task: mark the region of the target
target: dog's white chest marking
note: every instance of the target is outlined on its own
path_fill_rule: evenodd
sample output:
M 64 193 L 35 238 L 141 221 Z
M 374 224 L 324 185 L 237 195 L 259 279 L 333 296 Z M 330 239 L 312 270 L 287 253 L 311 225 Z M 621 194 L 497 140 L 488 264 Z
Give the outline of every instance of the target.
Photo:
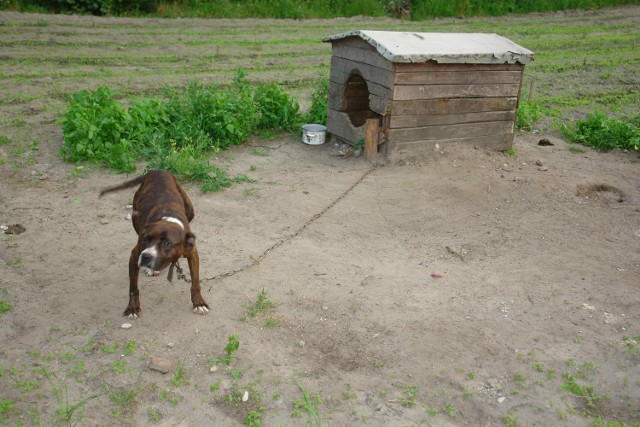
M 184 230 L 185 228 L 183 222 L 178 219 L 174 217 L 165 216 L 161 218 L 163 219 L 162 220 L 169 222 L 171 222 L 177 224 Z

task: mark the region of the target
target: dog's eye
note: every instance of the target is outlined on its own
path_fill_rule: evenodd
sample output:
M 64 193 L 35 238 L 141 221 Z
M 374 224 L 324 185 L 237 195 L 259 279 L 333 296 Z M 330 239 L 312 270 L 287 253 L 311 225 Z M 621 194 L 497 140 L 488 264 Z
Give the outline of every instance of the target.
M 165 239 L 162 243 L 163 246 L 167 248 L 169 248 L 173 245 L 172 244 L 170 241 L 166 240 Z

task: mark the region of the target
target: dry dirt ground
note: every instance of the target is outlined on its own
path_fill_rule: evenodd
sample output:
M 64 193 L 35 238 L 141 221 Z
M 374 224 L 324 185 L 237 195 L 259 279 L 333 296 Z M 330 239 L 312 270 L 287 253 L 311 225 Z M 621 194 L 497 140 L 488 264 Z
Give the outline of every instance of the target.
M 212 310 L 206 317 L 192 314 L 187 283 L 168 284 L 165 276 L 141 279 L 142 318 L 131 322 L 121 316 L 128 300 L 127 261 L 136 236 L 127 217 L 133 190 L 97 198 L 98 189 L 126 179 L 96 168 L 79 178 L 72 177 L 73 167 L 41 152 L 40 161 L 17 171 L 2 169 L 0 224 L 23 224 L 24 233 L 2 236 L 0 289 L 13 307 L 1 317 L 0 396 L 15 403 L 5 421 L 49 425 L 66 416 L 79 425 L 227 425 L 244 422 L 251 411 L 262 414 L 262 425 L 512 425 L 591 425 L 594 418 L 639 423 L 640 372 L 638 348 L 632 339 L 640 334 L 640 190 L 638 153 L 572 153 L 564 141 L 550 137 L 553 146 L 538 146 L 539 134 L 516 137 L 516 157 L 464 147 L 446 147 L 423 164 L 373 167 L 360 158 L 340 158 L 334 145 L 308 146 L 288 137 L 266 142 L 257 140 L 223 153 L 219 160 L 234 173 L 249 173 L 257 181 L 205 196 L 194 186 L 186 186 L 197 211 L 192 227 L 198 238 L 204 294 Z M 211 358 L 220 357 L 230 335 L 238 335 L 240 346 L 228 370 L 223 363 L 213 373 Z M 274 306 L 251 317 L 246 313 L 263 289 Z M 164 375 L 147 367 L 153 356 L 171 360 L 174 370 Z
M 640 421 L 640 159 L 637 152 L 571 152 L 569 144 L 550 134 L 517 134 L 514 156 L 452 145 L 419 164 L 372 167 L 361 158 L 343 157 L 331 143 L 316 147 L 301 144 L 298 134 L 265 141 L 257 139 L 222 153 L 216 161 L 233 174 L 245 173 L 255 180 L 218 193 L 202 194 L 196 185 L 185 185 L 197 212 L 192 226 L 200 252 L 204 294 L 212 310 L 206 317 L 192 314 L 186 282 L 167 283 L 166 275 L 141 279 L 142 317 L 134 321 L 121 317 L 128 300 L 128 256 L 137 238 L 128 218 L 134 190 L 97 197 L 99 189 L 128 179 L 99 168 L 78 169 L 60 160 L 62 95 L 87 84 L 81 80 L 25 77 L 7 89 L 0 116 L 13 145 L 0 144 L 0 199 L 0 225 L 22 225 L 22 234 L 0 234 L 0 425 L 259 425 L 278 425 L 591 426 L 613 421 L 637 426 Z M 231 335 L 240 342 L 228 366 L 219 362 Z M 172 365 L 166 375 L 148 367 L 153 358 L 164 358 Z M 262 292 L 273 306 L 253 311 Z M 81 39 L 84 33 L 70 31 L 60 38 Z M 44 86 L 46 95 L 30 95 Z M 554 146 L 538 146 L 547 137 Z M 109 53 L 100 42 L 94 50 Z M 85 30 L 97 31 L 90 21 Z

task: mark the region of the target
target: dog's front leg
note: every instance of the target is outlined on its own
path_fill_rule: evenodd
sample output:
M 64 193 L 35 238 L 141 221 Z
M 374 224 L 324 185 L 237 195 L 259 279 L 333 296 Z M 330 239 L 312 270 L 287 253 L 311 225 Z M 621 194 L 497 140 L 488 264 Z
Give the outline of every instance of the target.
M 140 256 L 138 247 L 137 246 L 132 250 L 129 262 L 129 278 L 130 282 L 129 297 L 129 302 L 127 307 L 123 314 L 131 319 L 139 318 L 141 309 L 140 306 L 138 282 L 139 271 L 138 260 L 139 256 Z
M 191 299 L 193 306 L 193 313 L 204 315 L 208 313 L 209 307 L 201 294 L 201 289 L 199 279 L 199 256 L 196 247 L 194 246 L 190 254 L 187 258 L 191 277 Z

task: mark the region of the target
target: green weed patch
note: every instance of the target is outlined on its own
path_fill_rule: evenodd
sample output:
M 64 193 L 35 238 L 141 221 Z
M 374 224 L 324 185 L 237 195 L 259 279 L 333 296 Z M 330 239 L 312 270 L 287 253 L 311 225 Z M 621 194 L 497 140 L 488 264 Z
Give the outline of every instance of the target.
M 220 363 L 222 363 L 228 366 L 233 360 L 238 358 L 233 354 L 240 348 L 239 335 L 232 335 L 228 337 L 228 343 L 224 349 L 225 355 L 220 357 L 214 358 L 210 358 L 209 362 L 214 365 Z
M 64 140 L 60 155 L 68 162 L 87 162 L 102 165 L 118 172 L 134 172 L 138 161 L 146 160 L 149 167 L 169 170 L 186 182 L 199 182 L 203 192 L 220 190 L 235 183 L 252 181 L 246 176 L 229 177 L 225 171 L 209 164 L 210 157 L 220 150 L 236 144 L 243 144 L 255 131 L 268 129 L 292 130 L 302 123 L 298 104 L 276 84 L 263 84 L 254 86 L 248 81 L 244 72 L 238 71 L 232 83 L 225 87 L 214 84 L 208 85 L 192 82 L 182 89 L 165 88 L 164 98 L 133 98 L 127 107 L 117 97 L 117 92 L 103 85 L 94 91 L 82 90 L 72 96 L 62 124 Z
M 527 131 L 533 131 L 533 127 L 535 123 L 539 121 L 542 117 L 542 110 L 538 104 L 534 102 L 520 102 L 517 111 L 516 124 L 516 128 Z
M 599 151 L 606 151 L 617 149 L 640 150 L 640 114 L 627 120 L 610 117 L 599 111 L 595 111 L 587 116 L 586 119 L 580 120 L 571 126 L 563 125 L 561 128 L 564 135 L 569 141 L 592 147 Z
M 8 312 L 13 306 L 14 305 L 5 299 L 5 298 L 8 294 L 8 292 L 4 289 L 0 288 L 0 314 L 4 314 Z
M 329 77 L 321 77 L 318 81 L 318 85 L 313 92 L 311 98 L 312 104 L 306 115 L 306 122 L 310 123 L 326 125 L 329 93 Z
M 124 105 L 114 100 L 115 91 L 107 87 L 100 87 L 94 91 L 83 90 L 74 94 L 70 101 L 70 106 L 66 113 L 62 124 L 65 142 L 61 150 L 62 156 L 69 162 L 87 161 L 95 163 L 102 163 L 120 172 L 130 172 L 135 170 L 134 161 L 136 157 L 136 147 L 131 143 L 129 125 L 131 119 Z

